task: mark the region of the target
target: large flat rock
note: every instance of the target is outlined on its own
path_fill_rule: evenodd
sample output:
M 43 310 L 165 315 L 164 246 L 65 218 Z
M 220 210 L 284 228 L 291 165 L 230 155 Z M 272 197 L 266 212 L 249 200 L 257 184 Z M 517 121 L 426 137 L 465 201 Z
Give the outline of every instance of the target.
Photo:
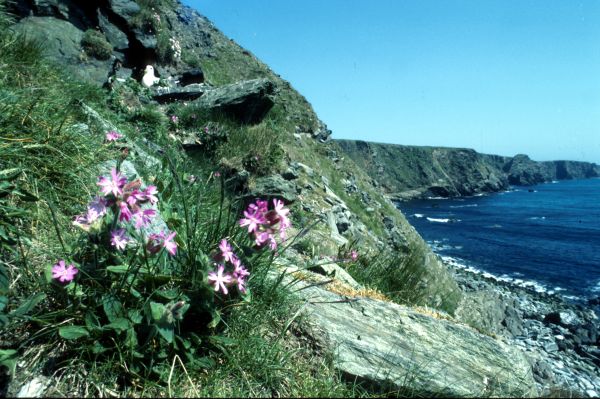
M 397 391 L 407 394 L 464 397 L 484 396 L 516 397 L 537 395 L 530 365 L 521 352 L 489 336 L 481 334 L 467 326 L 459 324 L 443 314 L 417 310 L 392 303 L 363 297 L 350 298 L 328 291 L 321 286 L 310 286 L 309 282 L 300 281 L 296 288 L 303 288 L 296 292 L 307 301 L 305 310 L 309 327 L 306 332 L 324 347 L 334 352 L 334 364 L 347 377 L 361 381 L 383 392 Z
M 222 113 L 235 118 L 242 123 L 256 123 L 260 121 L 272 107 L 274 104 L 272 97 L 275 91 L 275 87 L 274 83 L 267 79 L 255 79 L 222 86 L 206 92 L 194 103 L 199 106 L 215 112 Z

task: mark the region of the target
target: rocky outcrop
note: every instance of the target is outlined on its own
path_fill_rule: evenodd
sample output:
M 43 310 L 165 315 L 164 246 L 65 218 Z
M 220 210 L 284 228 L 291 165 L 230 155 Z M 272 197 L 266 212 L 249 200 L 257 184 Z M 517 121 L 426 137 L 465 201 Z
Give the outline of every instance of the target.
M 558 295 L 546 294 L 478 274 L 469 272 L 449 260 L 448 265 L 464 292 L 462 301 L 455 314 L 456 318 L 482 331 L 502 337 L 509 343 L 523 352 L 533 366 L 533 375 L 540 394 L 576 397 L 597 397 L 600 390 L 600 340 L 598 336 L 599 322 L 594 311 L 579 304 L 568 303 Z
M 203 96 L 196 100 L 195 104 L 212 112 L 224 114 L 232 117 L 242 123 L 257 123 L 264 117 L 274 104 L 272 97 L 275 91 L 275 86 L 269 79 L 256 79 L 223 86 L 205 92 Z
M 410 146 L 384 144 L 347 140 L 335 140 L 346 154 L 367 171 L 393 199 L 403 200 L 419 197 L 447 197 L 466 196 L 505 190 L 511 185 L 531 185 L 554 180 L 600 177 L 600 167 L 593 163 L 569 161 L 560 161 L 538 162 L 532 160 L 526 155 L 519 154 L 512 158 L 478 153 L 472 149 Z
M 308 325 L 304 332 L 320 345 L 334 352 L 334 365 L 351 381 L 358 381 L 376 391 L 384 393 L 393 392 L 413 396 L 484 397 L 490 396 L 509 397 L 537 396 L 530 365 L 520 351 L 488 336 L 481 334 L 469 327 L 458 324 L 445 314 L 425 310 L 421 311 L 361 295 L 356 289 L 348 289 L 338 283 L 333 290 L 344 294 L 329 291 L 320 279 L 301 277 L 296 273 L 297 283 L 292 287 L 306 302 L 304 309 Z

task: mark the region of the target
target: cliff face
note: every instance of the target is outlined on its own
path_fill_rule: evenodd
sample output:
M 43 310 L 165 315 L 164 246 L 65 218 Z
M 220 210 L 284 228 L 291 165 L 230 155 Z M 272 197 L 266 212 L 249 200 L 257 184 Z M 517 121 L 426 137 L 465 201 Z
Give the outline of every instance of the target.
M 328 140 L 331 132 L 319 119 L 306 99 L 257 58 L 221 33 L 210 21 L 192 9 L 172 0 L 107 0 L 91 2 L 78 2 L 70 0 L 21 0 L 13 3 L 12 10 L 18 18 L 11 29 L 40 41 L 46 50 L 46 55 L 78 79 L 104 86 L 111 92 L 132 86 L 136 88 L 122 107 L 142 114 L 149 105 L 166 114 L 170 104 L 206 107 L 231 116 L 278 140 L 276 151 L 283 152 L 281 162 L 268 170 L 262 169 L 257 173 L 247 161 L 227 166 L 226 179 L 235 182 L 235 195 L 281 197 L 291 204 L 294 213 L 307 215 L 305 225 L 298 223 L 298 227 L 313 226 L 303 239 L 309 243 L 302 248 L 312 248 L 325 256 L 337 256 L 340 251 L 348 251 L 351 244 L 364 253 L 382 251 L 407 257 L 423 272 L 421 282 L 416 290 L 423 294 L 421 304 L 453 312 L 461 295 L 457 285 L 415 230 L 389 200 L 385 198 L 370 177 L 350 159 L 337 157 L 338 146 Z M 161 81 L 160 88 L 142 89 L 150 99 L 136 99 L 145 65 L 152 65 Z M 184 147 L 192 147 L 201 141 L 194 134 L 203 127 L 187 130 L 181 126 L 178 131 Z M 231 159 L 237 162 L 238 154 L 232 154 Z
M 347 140 L 336 140 L 343 151 L 366 171 L 370 176 L 381 184 L 385 192 L 394 199 L 406 199 L 431 196 L 452 197 L 505 190 L 511 185 L 531 185 L 554 180 L 588 178 L 600 176 L 600 167 L 592 163 L 572 161 L 559 161 L 537 162 L 532 160 L 526 155 L 519 154 L 512 158 L 494 155 L 481 154 L 471 149 L 409 146 L 375 143 Z

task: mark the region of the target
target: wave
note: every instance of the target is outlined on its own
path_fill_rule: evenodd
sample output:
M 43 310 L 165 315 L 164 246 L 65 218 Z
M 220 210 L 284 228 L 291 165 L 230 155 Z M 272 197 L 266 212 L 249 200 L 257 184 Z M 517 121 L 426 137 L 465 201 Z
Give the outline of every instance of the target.
M 536 216 L 534 217 L 529 217 L 528 220 L 545 220 L 546 218 L 545 216 L 541 216 L 541 217 Z
M 499 276 L 466 264 L 461 259 L 448 256 L 441 256 L 442 261 L 446 264 L 450 266 L 473 274 L 480 275 L 485 278 L 505 283 L 522 288 L 532 290 L 538 293 L 545 293 L 553 295 L 558 295 L 559 292 L 566 291 L 566 289 L 558 286 L 551 289 L 539 282 L 531 280 L 526 280 L 519 278 L 512 277 L 506 274 Z M 575 300 L 582 299 L 572 295 L 563 295 L 564 298 Z M 515 274 L 520 275 L 520 273 L 516 273 Z M 600 285 L 598 287 L 600 290 Z
M 433 218 L 427 217 L 426 219 L 431 222 L 443 223 L 447 223 L 451 220 L 447 218 Z
M 470 204 L 466 205 L 454 205 L 448 206 L 451 208 L 461 208 L 476 207 L 479 205 L 477 204 Z
M 427 197 L 428 200 L 447 200 L 451 198 L 447 197 L 442 197 L 438 196 L 436 197 Z
M 423 214 L 416 213 L 412 215 L 412 216 L 416 218 L 421 218 L 425 216 Z

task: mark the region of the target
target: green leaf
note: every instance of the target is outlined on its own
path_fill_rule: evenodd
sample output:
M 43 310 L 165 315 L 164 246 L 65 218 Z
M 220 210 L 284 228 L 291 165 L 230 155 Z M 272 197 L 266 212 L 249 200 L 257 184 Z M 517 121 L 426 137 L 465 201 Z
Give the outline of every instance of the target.
M 85 327 L 81 326 L 67 326 L 59 328 L 59 335 L 63 338 L 67 340 L 76 340 L 80 338 L 89 336 L 89 332 Z
M 129 266 L 127 265 L 117 265 L 115 266 L 108 266 L 107 265 L 106 270 L 112 273 L 118 274 L 122 274 L 126 273 L 129 269 Z
M 46 298 L 46 294 L 40 293 L 30 297 L 16 309 L 9 314 L 12 316 L 23 316 L 29 313 L 35 306 Z
M 227 337 L 221 336 L 210 336 L 208 341 L 215 345 L 226 346 L 231 346 L 235 344 L 235 340 L 232 339 Z
M 17 361 L 18 354 L 16 350 L 8 349 L 4 350 L 0 350 L 0 365 L 3 365 L 7 367 L 10 371 L 12 375 L 14 375 Z
M 4 293 L 8 292 L 9 288 L 9 279 L 8 272 L 4 265 L 0 264 L 0 293 Z
M 118 318 L 109 324 L 104 326 L 105 329 L 111 329 L 120 332 L 128 330 L 131 326 L 130 321 L 124 318 Z
M 143 317 L 140 311 L 138 310 L 128 310 L 128 313 L 129 319 L 132 323 L 136 324 L 140 324 L 142 321 Z
M 171 300 L 173 300 L 179 296 L 179 295 L 178 291 L 174 289 L 169 289 L 171 290 L 165 290 L 156 292 L 156 295 L 170 301 Z
M 97 316 L 91 312 L 87 312 L 84 317 L 86 326 L 87 329 L 92 332 L 99 331 L 101 328 L 99 320 Z
M 214 328 L 220 323 L 221 319 L 220 312 L 217 310 L 213 310 L 211 313 L 212 317 L 212 320 L 208 323 L 208 327 L 210 328 Z
M 9 324 L 9 320 L 7 316 L 3 315 L 0 314 L 0 328 L 4 328 L 5 327 Z
M 157 328 L 160 335 L 169 343 L 173 343 L 174 335 L 174 325 L 165 323 L 161 323 L 156 325 Z
M 104 311 L 106 316 L 111 323 L 118 318 L 123 316 L 123 306 L 117 298 L 112 295 L 105 295 L 102 301 Z
M 194 358 L 192 359 L 192 363 L 195 367 L 207 369 L 213 368 L 216 364 L 214 360 L 208 357 L 202 357 L 198 358 Z
M 5 296 L 0 296 L 0 312 L 3 312 L 6 307 L 8 303 L 8 298 Z
M 98 342 L 97 341 L 93 344 L 92 349 L 92 353 L 96 354 L 100 354 L 106 351 L 107 349 Z
M 156 322 L 157 321 L 161 320 L 165 314 L 166 310 L 166 308 L 164 304 L 154 302 L 150 302 L 150 306 L 152 319 Z
M 19 168 L 11 168 L 9 169 L 5 169 L 0 171 L 0 180 L 13 180 L 21 174 L 22 170 Z
M 125 343 L 129 348 L 133 348 L 137 347 L 138 343 L 138 341 L 136 333 L 134 329 L 130 327 L 127 331 Z

